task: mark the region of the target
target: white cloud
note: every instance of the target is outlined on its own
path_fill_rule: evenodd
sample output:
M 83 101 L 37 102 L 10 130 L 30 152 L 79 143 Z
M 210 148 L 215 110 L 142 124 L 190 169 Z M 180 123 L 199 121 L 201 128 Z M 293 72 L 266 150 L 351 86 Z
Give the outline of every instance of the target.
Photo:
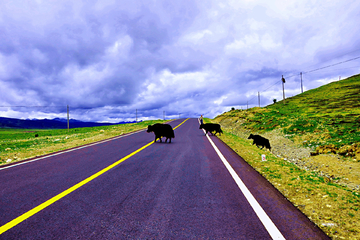
M 107 61 L 113 61 L 118 62 L 116 61 L 122 60 L 123 61 L 127 59 L 130 51 L 133 46 L 133 42 L 132 38 L 128 35 L 124 36 L 112 43 L 113 44 L 109 46 L 106 51 L 106 58 L 108 58 Z
M 191 33 L 183 37 L 184 41 L 188 41 L 191 44 L 201 44 L 203 42 L 204 38 L 209 37 L 207 36 L 212 37 L 210 36 L 214 34 L 209 30 L 207 29 L 197 32 L 193 33 Z
M 304 1 L 261 0 L 193 1 L 152 1 L 146 4 L 141 1 L 130 2 L 115 0 L 95 1 L 91 4 L 80 1 L 23 1 L 0 3 L 0 64 L 1 104 L 22 105 L 26 104 L 71 105 L 74 115 L 87 119 L 96 118 L 80 109 L 88 107 L 99 113 L 95 120 L 131 118 L 123 112 L 138 109 L 144 119 L 161 115 L 162 111 L 173 112 L 174 116 L 179 112 L 196 117 L 200 112 L 212 118 L 232 106 L 242 106 L 249 101 L 256 103 L 257 92 L 261 92 L 265 105 L 272 102 L 272 98 L 279 98 L 277 82 L 282 75 L 289 76 L 355 57 L 360 54 L 359 20 L 360 2 L 308 0 Z M 331 79 L 358 73 L 357 65 L 360 61 L 354 61 L 343 65 L 339 71 L 332 68 L 314 72 L 304 75 L 304 86 L 308 89 L 327 83 L 326 79 Z M 287 79 L 287 90 L 291 95 L 299 91 L 298 76 Z M 5 113 L 16 115 L 14 109 Z

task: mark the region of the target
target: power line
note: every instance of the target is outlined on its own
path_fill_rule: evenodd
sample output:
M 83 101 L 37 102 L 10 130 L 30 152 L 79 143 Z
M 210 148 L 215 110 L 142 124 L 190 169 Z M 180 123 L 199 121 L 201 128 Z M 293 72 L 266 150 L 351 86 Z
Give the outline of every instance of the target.
M 272 85 L 268 87 L 268 88 L 261 91 L 262 92 L 263 92 L 269 89 L 277 84 L 279 84 L 277 83 L 282 81 L 280 80 L 277 81 Z
M 359 57 L 354 58 L 340 62 L 334 64 L 319 68 L 305 72 L 303 72 L 303 74 L 312 72 L 327 68 L 338 65 L 343 63 L 352 61 L 358 59 L 360 59 L 360 55 Z
M 344 63 L 352 61 L 359 59 L 360 59 L 360 55 L 359 57 L 357 57 L 343 61 L 333 64 L 319 68 L 307 71 L 308 72 L 302 72 L 302 74 L 311 73 L 312 72 L 318 71 L 323 69 L 331 67 Z M 257 93 L 266 91 L 274 86 L 280 82 L 282 81 L 280 80 L 278 80 L 271 85 L 265 89 Z M 300 76 L 301 74 L 301 73 L 292 75 L 288 76 L 283 77 L 286 79 L 296 76 Z M 248 102 L 251 101 L 257 97 L 258 96 L 255 96 L 249 100 L 248 101 Z
M 289 76 L 286 76 L 283 78 L 287 79 L 295 76 L 301 75 L 299 74 L 300 73 Z
M 351 67 L 347 67 L 341 68 L 329 69 L 325 71 L 335 71 L 349 69 L 360 68 L 360 66 L 353 66 Z

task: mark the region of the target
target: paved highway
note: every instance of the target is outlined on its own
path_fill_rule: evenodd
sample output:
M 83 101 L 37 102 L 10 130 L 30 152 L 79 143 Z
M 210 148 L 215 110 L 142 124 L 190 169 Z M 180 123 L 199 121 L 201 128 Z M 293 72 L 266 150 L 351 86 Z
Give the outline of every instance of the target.
M 153 143 L 154 134 L 143 131 L 109 141 L 48 157 L 35 161 L 0 169 L 0 239 L 328 239 L 328 237 L 291 204 L 270 184 L 255 171 L 240 157 L 217 138 L 212 136 L 208 138 L 200 128 L 197 119 L 180 119 L 169 123 L 175 128 L 175 137 L 171 143 Z

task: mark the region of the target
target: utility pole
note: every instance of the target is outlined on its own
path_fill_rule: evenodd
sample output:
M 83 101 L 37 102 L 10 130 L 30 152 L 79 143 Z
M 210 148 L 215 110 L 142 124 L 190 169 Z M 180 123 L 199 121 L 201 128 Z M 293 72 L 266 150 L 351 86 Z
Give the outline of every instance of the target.
M 283 95 L 284 105 L 285 103 L 285 93 L 284 86 L 285 80 L 282 74 L 282 83 L 283 91 Z
M 136 110 L 136 124 L 137 122 L 137 108 Z
M 301 82 L 301 93 L 303 93 L 303 87 L 302 76 L 302 72 L 300 72 Z
M 247 111 L 248 109 L 248 100 L 247 102 Z
M 165 121 L 165 111 L 163 111 L 163 118 Z
M 258 102 L 260 108 L 260 93 L 258 91 Z
M 69 105 L 67 105 L 67 128 L 69 132 Z

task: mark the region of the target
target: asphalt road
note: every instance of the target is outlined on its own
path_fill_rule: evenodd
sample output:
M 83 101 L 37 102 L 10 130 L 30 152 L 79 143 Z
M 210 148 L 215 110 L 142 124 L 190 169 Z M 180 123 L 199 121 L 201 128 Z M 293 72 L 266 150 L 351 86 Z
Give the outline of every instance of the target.
M 170 143 L 151 143 L 154 139 L 154 134 L 143 131 L 128 136 L 16 166 L 9 168 L 0 168 L 0 239 L 274 239 L 328 239 L 328 237 L 291 204 L 275 189 L 243 160 L 216 137 L 210 137 L 236 174 L 250 192 L 266 216 L 254 208 L 254 203 L 249 203 L 249 198 L 240 188 L 199 126 L 197 119 L 189 119 L 175 129 L 175 139 Z M 186 119 L 181 119 L 170 123 L 174 128 Z

